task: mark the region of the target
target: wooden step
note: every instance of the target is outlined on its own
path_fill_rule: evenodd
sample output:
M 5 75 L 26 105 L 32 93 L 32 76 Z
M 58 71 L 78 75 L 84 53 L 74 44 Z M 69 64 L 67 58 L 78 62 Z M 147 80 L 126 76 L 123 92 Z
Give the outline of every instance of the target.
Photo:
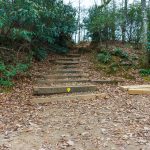
M 55 74 L 57 75 L 44 75 L 43 78 L 48 79 L 62 79 L 71 78 L 69 79 L 78 78 L 87 78 L 88 76 L 88 74 L 82 74 L 68 75 L 59 75 Z
M 128 86 L 119 86 L 123 89 L 132 89 L 145 88 L 150 88 L 150 85 L 130 85 Z
M 117 80 L 92 80 L 90 81 L 95 83 L 102 84 L 118 84 L 119 82 L 123 82 L 125 81 Z
M 58 73 L 79 73 L 77 74 L 81 73 L 80 74 L 84 72 L 80 70 L 66 70 L 68 69 L 60 70 L 60 69 L 53 72 Z
M 141 95 L 145 94 L 146 95 L 150 95 L 150 88 L 136 88 L 134 89 L 130 88 L 129 90 L 128 88 L 128 93 L 132 95 Z
M 88 83 L 89 82 L 90 84 L 90 80 L 88 79 L 82 79 L 78 78 L 80 79 L 71 79 L 73 80 L 69 79 L 71 80 L 62 79 L 64 80 L 60 79 L 46 80 L 37 80 L 36 83 L 39 84 L 47 84 L 48 85 L 52 83 L 71 83 L 75 82 L 79 83 L 77 82 L 82 83 Z
M 69 93 L 84 92 L 92 91 L 96 91 L 97 89 L 95 85 L 86 85 L 72 86 L 68 86 L 70 85 L 66 86 L 52 87 L 34 87 L 33 90 L 33 94 L 36 95 L 43 95 L 54 94 Z M 69 88 L 69 92 L 68 90 Z
M 77 61 L 55 61 L 56 65 L 57 64 L 70 65 L 79 64 L 81 62 Z
M 67 57 L 80 57 L 82 55 L 78 54 L 68 54 Z
M 78 67 L 79 66 L 71 65 L 64 65 L 62 66 L 57 67 L 60 69 L 77 69 Z
M 48 61 L 51 62 L 55 63 L 57 61 L 68 61 L 66 62 L 70 61 L 72 62 L 73 61 L 80 61 L 80 58 L 75 58 L 77 57 L 73 58 L 69 58 L 65 57 L 67 58 L 59 58 L 56 60 L 57 59 L 52 59 Z
M 108 95 L 104 93 L 94 94 L 88 93 L 90 94 L 81 94 L 70 96 L 65 96 L 57 97 L 59 96 L 55 97 L 57 96 L 53 97 L 55 96 L 48 98 L 37 98 L 31 99 L 31 102 L 34 103 L 38 104 L 47 103 L 54 101 L 56 102 L 59 101 L 67 101 L 82 100 L 91 100 L 95 99 L 106 98 L 107 96 Z
M 79 61 L 81 59 L 79 58 L 60 58 L 57 60 L 62 61 Z

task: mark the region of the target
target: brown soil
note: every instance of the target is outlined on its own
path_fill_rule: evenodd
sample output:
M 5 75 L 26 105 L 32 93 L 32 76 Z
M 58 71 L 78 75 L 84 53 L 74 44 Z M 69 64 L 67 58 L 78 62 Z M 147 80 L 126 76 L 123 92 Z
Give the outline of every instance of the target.
M 81 60 L 88 60 L 89 64 L 82 64 L 78 69 L 84 70 L 90 74 L 90 79 L 117 79 L 125 80 L 125 83 L 121 83 L 118 85 L 110 85 L 105 84 L 101 85 L 97 84 L 99 93 L 106 93 L 109 95 L 104 99 L 92 99 L 85 101 L 86 100 L 64 101 L 55 101 L 41 105 L 31 104 L 30 101 L 33 98 L 32 93 L 33 84 L 35 79 L 35 75 L 31 79 L 25 78 L 17 82 L 17 83 L 13 90 L 8 93 L 5 92 L 0 94 L 0 149 L 3 150 L 64 150 L 62 149 L 71 150 L 150 150 L 150 97 L 145 95 L 129 95 L 126 91 L 122 91 L 119 86 L 120 85 L 140 84 L 144 84 L 144 81 L 135 73 L 136 80 L 126 80 L 120 77 L 113 77 L 107 76 L 101 71 L 95 71 L 93 62 L 92 64 L 90 53 L 82 56 Z M 53 68 L 53 64 L 48 61 L 40 63 L 35 63 L 31 71 L 34 75 L 35 72 L 42 73 Z

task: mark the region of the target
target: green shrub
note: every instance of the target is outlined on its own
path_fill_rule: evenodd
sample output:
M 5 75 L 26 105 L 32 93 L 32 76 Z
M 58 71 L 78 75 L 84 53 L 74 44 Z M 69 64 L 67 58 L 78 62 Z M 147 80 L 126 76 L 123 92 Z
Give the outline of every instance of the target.
M 100 61 L 102 63 L 106 64 L 110 62 L 111 60 L 111 56 L 108 52 L 106 53 L 99 53 L 97 56 L 98 61 Z
M 110 66 L 110 72 L 113 73 L 117 72 L 119 67 L 119 65 L 118 64 L 114 62 L 114 64 L 113 62 Z
M 73 33 L 77 30 L 76 21 L 76 9 L 70 4 L 66 4 L 61 0 L 50 0 L 46 1 L 42 0 L 41 1 L 31 0 L 26 0 L 22 1 L 18 0 L 14 2 L 10 1 L 0 0 L 0 41 L 1 47 L 7 47 L 14 50 L 12 51 L 23 52 L 28 52 L 33 50 L 34 56 L 40 60 L 44 60 L 47 55 L 47 51 L 43 47 L 43 46 L 50 50 L 54 50 L 49 48 L 53 45 L 59 45 L 60 47 L 57 52 L 62 52 L 63 54 L 67 50 L 63 47 L 67 47 L 69 42 L 71 42 L 71 38 Z M 4 58 L 2 60 L 6 61 Z M 11 54 L 11 51 L 8 53 Z
M 131 55 L 130 58 L 131 61 L 135 61 L 139 59 L 138 58 L 136 55 Z
M 113 55 L 120 56 L 122 54 L 123 50 L 119 48 L 115 48 L 113 52 Z
M 125 59 L 129 59 L 129 54 L 121 49 L 120 48 L 116 48 L 113 52 L 113 55 L 118 56 Z
M 14 28 L 12 33 L 12 37 L 15 41 L 16 39 L 20 40 L 20 39 L 29 41 L 30 43 L 32 38 L 33 33 L 23 29 L 18 29 Z
M 29 65 L 27 64 L 20 64 L 20 63 L 14 66 L 12 65 L 6 65 L 2 62 L 0 62 L 0 85 L 3 86 L 8 86 L 8 87 L 13 85 L 13 82 L 12 81 L 14 77 L 20 74 L 26 72 L 29 67 Z
M 150 74 L 150 69 L 142 69 L 139 71 L 142 76 L 149 76 Z
M 40 48 L 36 50 L 34 55 L 37 60 L 41 61 L 45 59 L 48 55 L 48 51 L 43 48 Z
M 108 54 L 109 53 L 107 49 L 101 49 L 100 53 Z
M 12 81 L 6 80 L 2 78 L 0 78 L 0 86 L 10 87 L 14 85 L 13 84 Z
M 125 59 L 129 59 L 129 54 L 126 52 L 124 50 L 121 57 Z

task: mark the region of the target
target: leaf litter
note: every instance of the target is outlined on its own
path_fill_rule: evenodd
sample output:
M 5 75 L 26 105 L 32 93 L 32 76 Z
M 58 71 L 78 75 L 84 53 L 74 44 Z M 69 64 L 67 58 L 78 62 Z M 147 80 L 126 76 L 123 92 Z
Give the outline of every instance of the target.
M 32 104 L 29 99 L 35 98 L 32 95 L 33 83 L 37 78 L 33 74 L 31 78 L 26 77 L 16 82 L 16 86 L 10 92 L 6 93 L 5 92 L 0 94 L 0 150 L 18 150 L 22 149 L 27 150 L 62 150 L 60 149 L 75 150 L 107 150 L 109 149 L 114 150 L 137 149 L 150 150 L 150 100 L 149 96 L 141 95 L 132 96 L 119 88 L 119 85 L 125 85 L 145 83 L 138 77 L 135 81 L 123 79 L 120 77 L 108 77 L 103 75 L 102 71 L 95 71 L 92 62 L 88 61 L 90 63 L 80 65 L 79 69 L 86 70 L 92 79 L 121 79 L 127 81 L 124 83 L 120 83 L 117 85 L 97 84 L 100 93 L 107 93 L 108 97 L 105 99 L 92 99 L 85 101 L 86 100 L 71 101 L 65 102 L 57 101 L 42 105 Z M 35 63 L 30 72 L 32 74 L 36 73 L 41 74 L 47 70 L 54 67 L 52 63 L 49 62 L 50 57 L 47 61 L 39 63 Z M 88 60 L 90 59 L 89 53 L 82 56 L 82 60 Z M 136 73 L 135 76 L 138 76 Z

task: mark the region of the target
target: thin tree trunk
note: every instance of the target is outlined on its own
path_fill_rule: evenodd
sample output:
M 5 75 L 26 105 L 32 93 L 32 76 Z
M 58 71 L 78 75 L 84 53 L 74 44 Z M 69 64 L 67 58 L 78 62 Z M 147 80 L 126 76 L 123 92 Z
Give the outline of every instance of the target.
M 75 44 L 77 41 L 77 32 L 75 32 Z
M 106 38 L 106 49 L 108 49 L 108 46 L 109 34 L 108 22 L 106 22 L 106 36 L 105 34 Z M 109 7 L 105 6 L 106 13 L 107 15 L 107 19 L 108 17 L 108 8 Z
M 78 43 L 80 43 L 80 42 L 81 38 L 80 40 L 81 30 L 80 23 L 81 15 L 80 17 L 81 13 L 81 1 L 79 0 L 79 8 L 78 21 L 78 31 L 79 29 L 78 38 Z
M 86 30 L 84 26 L 83 33 L 84 31 L 83 37 L 83 41 L 85 41 L 86 40 L 85 35 L 86 37 Z
M 124 43 L 125 42 L 125 38 L 126 34 L 125 36 L 126 31 L 127 17 L 127 12 L 128 6 L 127 8 L 128 4 L 128 0 L 126 0 L 121 2 L 124 3 L 123 14 L 124 16 L 125 14 L 125 18 L 122 25 L 122 42 Z
M 150 65 L 150 49 L 149 47 L 148 56 L 148 62 Z M 150 20 L 148 23 L 148 33 L 150 33 Z M 148 2 L 148 12 L 150 12 L 150 0 Z M 150 34 L 148 40 L 150 46 Z
M 144 51 L 144 65 L 147 66 L 149 62 L 149 58 L 150 60 L 149 55 L 149 51 L 148 53 L 146 46 L 147 48 L 147 41 L 148 43 L 147 39 L 148 41 L 147 36 L 148 28 L 147 15 L 146 4 L 146 0 L 141 0 L 142 10 L 143 25 L 142 40 L 142 48 Z
M 116 37 L 115 36 L 115 29 L 116 31 L 115 27 L 116 29 L 115 24 L 115 19 L 112 26 L 112 39 L 114 42 Z M 115 0 L 113 0 L 113 15 L 115 15 L 116 9 L 116 5 Z

